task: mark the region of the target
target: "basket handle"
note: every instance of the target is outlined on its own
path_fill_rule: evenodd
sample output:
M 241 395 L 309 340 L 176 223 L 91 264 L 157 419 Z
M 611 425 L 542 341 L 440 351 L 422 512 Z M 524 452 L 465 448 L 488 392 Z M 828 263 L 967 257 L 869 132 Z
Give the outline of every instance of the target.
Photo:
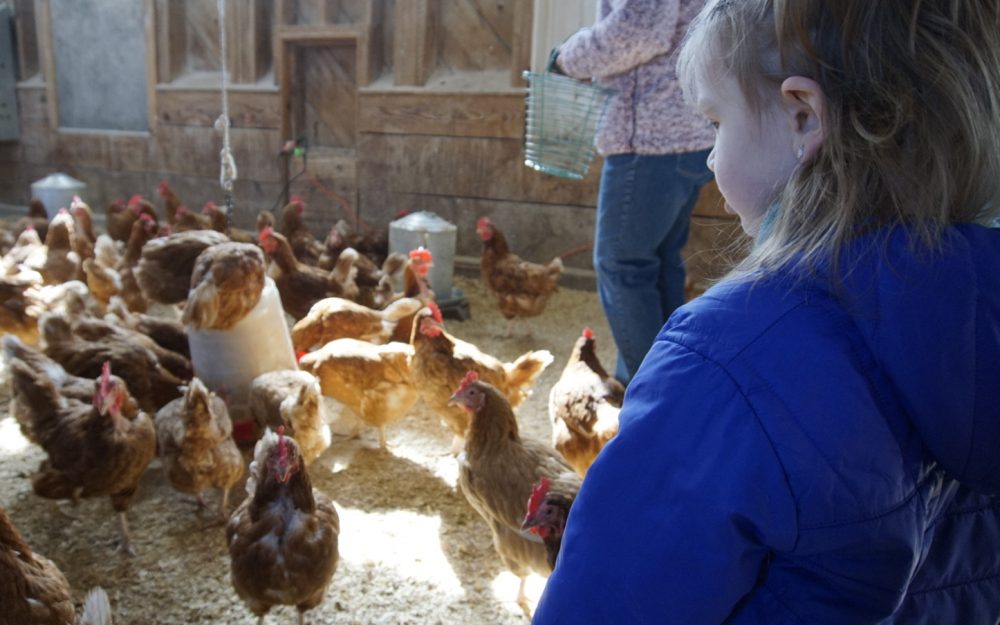
M 547 72 L 565 76 L 567 75 L 556 62 L 559 55 L 559 47 L 554 47 L 550 52 L 546 69 Z

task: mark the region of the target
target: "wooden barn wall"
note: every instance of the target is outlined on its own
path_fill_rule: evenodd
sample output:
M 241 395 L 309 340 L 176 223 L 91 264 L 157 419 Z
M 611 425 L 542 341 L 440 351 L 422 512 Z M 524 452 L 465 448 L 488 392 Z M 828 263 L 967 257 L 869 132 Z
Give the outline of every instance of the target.
M 524 118 L 524 92 L 518 75 L 530 65 L 533 1 L 529 0 L 250 0 L 237 4 L 229 17 L 231 145 L 240 171 L 235 187 L 235 225 L 251 228 L 258 210 L 280 208 L 284 171 L 281 149 L 285 139 L 305 135 L 310 143 L 306 161 L 291 159 L 289 192 L 306 196 L 310 227 L 321 237 L 337 218 L 350 218 L 381 227 L 404 210 L 430 210 L 459 226 L 457 252 L 460 269 L 474 266 L 481 246 L 474 227 L 479 216 L 488 215 L 507 233 L 514 250 L 529 260 L 547 260 L 555 254 L 585 248 L 592 240 L 600 161 L 594 163 L 585 181 L 574 182 L 537 173 L 522 164 L 521 147 Z M 158 181 L 167 179 L 192 208 L 222 197 L 218 183 L 221 134 L 212 128 L 220 112 L 218 24 L 214 0 L 134 0 L 144 4 L 154 52 L 147 61 L 151 110 L 150 128 L 145 132 L 72 131 L 58 127 L 44 53 L 51 41 L 47 0 L 18 1 L 31 9 L 19 14 L 18 28 L 32 35 L 23 39 L 18 100 L 22 134 L 19 141 L 0 143 L 0 203 L 26 204 L 31 181 L 60 170 L 88 183 L 88 200 L 99 210 L 113 199 L 141 192 L 161 203 L 155 192 Z M 692 228 L 689 260 L 696 285 L 721 272 L 722 257 L 712 249 L 736 239 L 734 223 L 709 191 L 700 204 Z M 567 257 L 568 285 L 593 286 L 591 249 Z

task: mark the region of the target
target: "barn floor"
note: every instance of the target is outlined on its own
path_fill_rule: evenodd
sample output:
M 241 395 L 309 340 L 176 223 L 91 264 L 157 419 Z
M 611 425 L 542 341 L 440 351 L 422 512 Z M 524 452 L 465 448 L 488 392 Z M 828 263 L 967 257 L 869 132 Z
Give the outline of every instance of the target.
M 487 526 L 456 489 L 457 462 L 449 452 L 451 436 L 419 401 L 412 414 L 388 429 L 389 453 L 378 451 L 375 430 L 365 428 L 358 439 L 335 436 L 333 445 L 309 468 L 314 485 L 333 499 L 341 518 L 340 563 L 324 602 L 307 616 L 312 624 L 523 624 L 529 621 L 515 601 L 518 579 L 504 569 L 494 551 Z M 150 466 L 128 516 L 137 557 L 132 559 L 113 552 L 117 524 L 107 498 L 83 501 L 70 520 L 59 512 L 61 505 L 34 496 L 29 478 L 45 454 L 22 437 L 15 421 L 4 413 L 0 420 L 0 502 L 33 548 L 56 562 L 70 581 L 79 604 L 86 590 L 99 584 L 109 592 L 116 623 L 180 624 L 185 623 L 249 624 L 257 621 L 233 591 L 229 578 L 229 559 L 222 527 L 203 529 L 192 501 L 171 488 L 158 460 Z M 538 380 L 534 394 L 518 410 L 523 435 L 549 440 L 547 397 L 584 325 L 592 327 L 598 337 L 599 355 L 606 368 L 612 368 L 614 347 L 595 292 L 563 288 L 553 297 L 542 317 L 533 320 L 534 337 L 503 338 L 506 322 L 491 304 L 477 279 L 458 276 L 455 281 L 469 299 L 473 318 L 464 322 L 445 320 L 449 332 L 506 361 L 530 349 L 549 349 L 556 359 Z M 278 608 L 268 616 L 267 623 L 296 623 L 293 608 Z M 545 579 L 533 576 L 528 583 L 528 597 L 537 602 Z M 231 508 L 246 496 L 241 484 L 234 492 Z M 9 396 L 9 386 L 3 374 L 2 398 Z M 209 502 L 218 501 L 217 494 L 209 493 Z

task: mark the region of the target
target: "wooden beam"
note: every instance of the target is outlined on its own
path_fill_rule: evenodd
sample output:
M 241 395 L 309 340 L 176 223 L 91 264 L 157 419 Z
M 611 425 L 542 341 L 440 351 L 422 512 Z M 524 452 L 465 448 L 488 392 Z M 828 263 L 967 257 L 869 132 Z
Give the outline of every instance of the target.
M 395 26 L 393 60 L 394 81 L 395 85 L 424 85 L 432 71 L 435 61 L 435 0 L 407 0 L 395 2 Z
M 155 19 L 157 35 L 155 40 L 157 52 L 157 73 L 150 79 L 155 83 L 169 83 L 178 77 L 183 71 L 186 58 L 186 44 L 187 36 L 185 24 L 185 3 L 168 0 L 156 0 L 156 14 Z
M 213 127 L 220 111 L 220 95 L 218 89 L 206 90 L 191 90 L 168 88 L 159 88 L 157 94 L 157 115 L 159 124 Z M 249 128 L 268 128 L 276 130 L 281 129 L 281 116 L 275 105 L 278 100 L 277 93 L 268 91 L 251 91 L 229 90 L 230 117 L 234 127 Z
M 226 13 L 227 21 L 227 60 L 230 70 L 231 83 L 238 84 L 254 83 L 264 74 L 267 57 L 266 47 L 258 44 L 266 39 L 266 32 L 264 28 L 264 11 L 263 0 L 246 0 L 239 2 L 230 2 Z
M 531 65 L 534 0 L 514 0 L 513 31 L 511 49 L 512 56 L 511 63 L 511 85 L 517 87 L 526 86 L 526 82 L 522 77 L 522 71 L 530 69 Z
M 14 9 L 15 32 L 18 50 L 19 74 L 20 80 L 27 80 L 36 74 L 39 70 L 39 55 L 38 51 L 34 0 L 15 0 Z
M 523 133 L 524 117 L 524 94 L 515 92 L 506 95 L 424 91 L 420 93 L 368 92 L 360 94 L 359 119 L 359 131 L 375 133 L 505 138 L 520 139 Z
M 49 0 L 35 0 L 36 29 L 39 52 L 40 67 L 45 84 L 49 122 L 49 126 L 52 130 L 59 128 L 59 112 L 57 94 L 57 85 L 51 16 Z
M 389 186 L 391 190 L 422 195 L 492 199 L 519 202 L 534 202 L 595 207 L 601 167 L 599 158 L 592 162 L 585 180 L 572 181 L 540 173 L 525 166 L 521 141 L 514 139 L 361 133 L 358 148 L 358 180 L 367 184 Z
M 147 104 L 147 122 L 149 130 L 155 130 L 157 123 L 157 111 L 156 88 L 158 73 L 158 59 L 159 47 L 156 43 L 157 39 L 155 0 L 144 0 L 144 37 L 147 43 L 146 48 L 146 82 Z

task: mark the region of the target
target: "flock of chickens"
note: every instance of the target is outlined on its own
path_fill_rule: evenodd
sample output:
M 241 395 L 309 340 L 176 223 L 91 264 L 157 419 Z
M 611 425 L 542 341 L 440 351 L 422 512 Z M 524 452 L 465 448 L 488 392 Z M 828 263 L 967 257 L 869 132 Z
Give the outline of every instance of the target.
M 229 228 L 225 213 L 211 201 L 195 214 L 164 181 L 159 187 L 163 213 L 141 195 L 110 204 L 105 215 L 106 233 L 95 235 L 91 208 L 78 198 L 49 221 L 44 207 L 34 200 L 27 217 L 0 227 L 0 333 L 11 376 L 11 412 L 25 436 L 47 454 L 31 481 L 38 497 L 76 502 L 81 498 L 109 496 L 119 519 L 120 549 L 133 554 L 126 514 L 149 464 L 158 456 L 173 487 L 196 498 L 203 521 L 225 524 L 233 587 L 261 622 L 272 605 L 296 605 L 301 623 L 305 612 L 319 604 L 337 567 L 339 519 L 331 499 L 310 485 L 308 466 L 331 444 L 330 430 L 321 413 L 321 395 L 338 400 L 379 433 L 379 447 L 386 448 L 385 428 L 406 415 L 419 399 L 432 409 L 452 434 L 461 492 L 492 529 L 496 552 L 521 582 L 517 600 L 525 607 L 524 581 L 531 571 L 547 575 L 554 566 L 566 518 L 582 478 L 602 447 L 615 434 L 624 390 L 597 362 L 592 331 L 584 329 L 558 382 L 550 389 L 551 445 L 520 436 L 514 408 L 529 395 L 539 374 L 554 360 L 548 350 L 530 351 L 507 363 L 448 333 L 425 278 L 433 261 L 427 249 L 388 255 L 386 233 L 359 233 L 342 220 L 319 242 L 304 223 L 305 201 L 294 196 L 277 217 L 261 212 L 255 233 Z M 227 389 L 208 389 L 192 365 L 188 331 L 232 329 L 259 305 L 266 279 L 274 281 L 291 328 L 299 369 L 267 372 L 251 380 L 244 414 L 231 413 Z M 92 616 L 76 618 L 69 584 L 54 565 L 25 545 L 9 516 L 0 508 L 0 623 L 100 623 Z M 508 321 L 539 315 L 556 287 L 563 267 L 559 258 L 544 266 L 514 256 L 502 232 L 485 216 L 476 225 L 483 244 L 481 277 Z M 229 514 L 229 494 L 247 472 L 246 498 Z M 222 490 L 218 514 L 209 514 L 203 494 L 212 487 Z M 149 313 L 153 303 L 177 309 L 179 319 Z M 237 444 L 256 441 L 249 467 Z

